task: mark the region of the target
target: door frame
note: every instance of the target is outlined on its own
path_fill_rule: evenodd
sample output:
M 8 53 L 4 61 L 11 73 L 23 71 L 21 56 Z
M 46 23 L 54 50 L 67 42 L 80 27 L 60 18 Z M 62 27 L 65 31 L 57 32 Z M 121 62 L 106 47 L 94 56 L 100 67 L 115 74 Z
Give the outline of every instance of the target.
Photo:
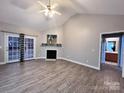
M 108 32 L 104 32 L 100 33 L 99 44 L 99 65 L 98 63 L 99 67 L 100 71 L 101 69 L 101 64 L 102 58 L 101 60 L 102 52 L 102 35 L 107 34 L 113 34 L 120 33 L 124 33 L 124 30 L 119 30 L 121 31 L 116 31 Z M 124 71 L 124 63 L 122 63 L 122 76 L 124 79 L 124 73 L 123 75 Z

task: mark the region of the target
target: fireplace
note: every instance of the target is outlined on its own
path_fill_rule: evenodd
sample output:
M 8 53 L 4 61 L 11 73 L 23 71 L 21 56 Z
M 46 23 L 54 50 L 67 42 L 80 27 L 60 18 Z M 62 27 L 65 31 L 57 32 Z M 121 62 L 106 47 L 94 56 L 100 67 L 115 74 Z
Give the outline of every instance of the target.
M 56 61 L 57 57 L 57 51 L 55 50 L 47 50 L 47 54 L 46 59 L 48 61 Z

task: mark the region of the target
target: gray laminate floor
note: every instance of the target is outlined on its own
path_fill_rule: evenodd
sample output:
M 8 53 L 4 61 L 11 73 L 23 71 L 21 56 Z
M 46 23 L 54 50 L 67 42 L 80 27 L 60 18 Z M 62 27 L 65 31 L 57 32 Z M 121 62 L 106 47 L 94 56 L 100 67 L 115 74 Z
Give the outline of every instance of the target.
M 46 62 L 43 60 L 35 60 L 31 61 L 23 63 L 20 64 L 20 63 L 9 64 L 0 66 L 0 93 L 124 93 L 124 79 L 121 78 L 121 71 L 119 71 L 119 69 L 113 66 L 106 65 L 102 65 L 102 70 L 100 71 L 95 70 L 82 66 L 65 61 L 59 60 L 56 62 Z

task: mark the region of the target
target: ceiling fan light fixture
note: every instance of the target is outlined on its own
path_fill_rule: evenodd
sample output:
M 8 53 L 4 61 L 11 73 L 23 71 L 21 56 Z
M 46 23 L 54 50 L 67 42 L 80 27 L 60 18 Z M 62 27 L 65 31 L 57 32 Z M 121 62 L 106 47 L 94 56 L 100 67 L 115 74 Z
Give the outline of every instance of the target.
M 44 13 L 44 15 L 51 18 L 56 14 L 57 15 L 61 15 L 61 13 L 54 10 L 54 8 L 55 8 L 59 5 L 57 4 L 51 5 L 51 1 L 49 0 L 49 4 L 48 5 L 44 5 L 41 1 L 38 1 L 38 2 L 41 6 L 45 8 L 45 10 L 41 10 L 40 13 Z

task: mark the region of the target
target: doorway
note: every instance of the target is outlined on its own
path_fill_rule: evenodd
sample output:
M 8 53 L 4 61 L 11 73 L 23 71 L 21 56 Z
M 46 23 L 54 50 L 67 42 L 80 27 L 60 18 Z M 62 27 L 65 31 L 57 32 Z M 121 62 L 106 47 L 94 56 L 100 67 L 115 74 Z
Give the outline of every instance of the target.
M 102 63 L 113 65 L 119 65 L 119 59 L 118 61 L 119 57 L 119 47 L 120 49 L 119 44 L 120 38 L 118 37 L 102 37 L 106 40 L 104 40 L 105 48 L 105 60 L 104 58 L 105 62 Z
M 118 60 L 117 63 L 116 68 L 120 68 L 118 69 L 122 71 L 122 77 L 124 77 L 124 65 L 123 67 L 124 59 L 123 61 L 124 55 L 124 32 L 123 31 L 121 32 L 116 32 L 108 33 L 110 32 L 106 33 L 103 33 L 99 36 L 101 36 L 100 45 L 101 45 L 100 50 L 100 64 L 99 64 L 101 69 L 102 66 L 100 65 L 105 64 L 106 64 L 106 46 L 107 48 L 106 41 L 107 41 L 106 38 L 119 38 L 119 44 L 118 48 L 119 47 L 117 51 L 116 48 L 115 44 L 116 46 L 115 42 L 109 42 L 110 45 L 108 45 L 113 47 L 114 48 L 110 51 L 116 51 L 114 52 L 118 54 L 117 59 Z
M 102 36 L 101 49 L 101 63 L 104 64 L 116 65 L 121 68 L 122 67 L 122 63 L 121 56 L 122 58 L 121 54 L 122 56 L 122 50 L 121 52 L 122 46 L 122 33 L 112 33 L 108 34 L 102 34 L 101 38 Z
M 19 42 L 19 38 L 20 40 L 19 34 L 16 34 L 6 33 L 5 38 L 5 59 L 6 63 L 8 63 L 19 62 L 20 58 L 20 53 Z M 24 39 L 24 60 L 30 60 L 35 58 L 35 37 L 29 36 L 25 36 Z

